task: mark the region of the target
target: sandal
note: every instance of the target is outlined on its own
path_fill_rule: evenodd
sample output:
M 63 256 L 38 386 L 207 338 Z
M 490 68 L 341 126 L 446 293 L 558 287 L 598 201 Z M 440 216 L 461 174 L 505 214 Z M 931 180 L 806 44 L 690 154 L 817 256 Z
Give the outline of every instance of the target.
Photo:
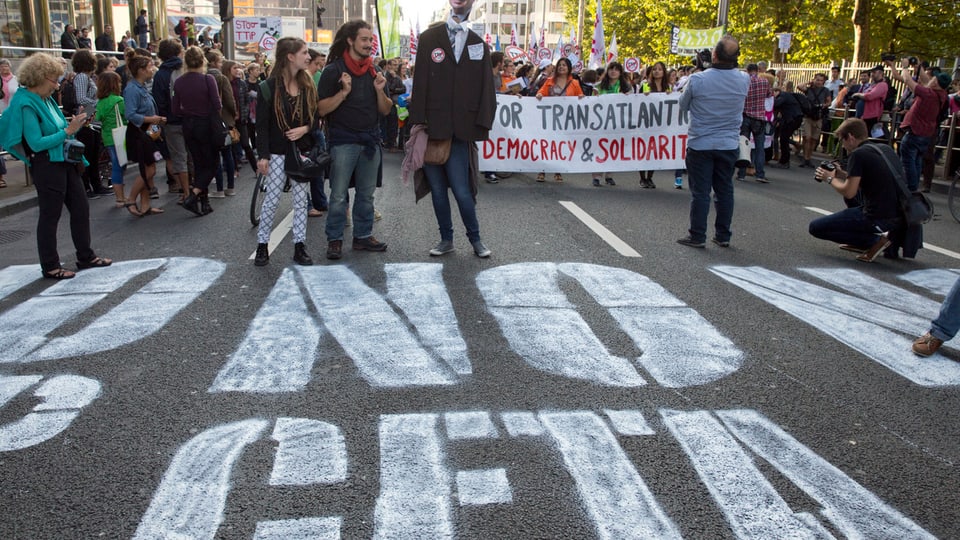
M 560 173 L 556 173 L 554 176 L 554 181 L 557 182 L 563 182 L 563 178 L 561 174 Z
M 310 209 L 308 213 L 308 217 L 321 217 L 324 215 L 322 211 L 315 209 Z
M 134 203 L 126 203 L 122 206 L 132 215 L 136 217 L 143 217 L 144 214 L 140 212 L 135 201 Z
M 7 186 L 7 185 L 4 179 L 2 178 L 0 178 L 0 188 L 6 188 Z M 1 157 L 0 159 L 2 159 Z
M 125 199 L 123 199 L 118 198 L 115 202 L 115 207 L 118 208 L 124 208 L 126 204 L 126 203 Z
M 91 260 L 86 262 L 77 261 L 77 266 L 79 270 L 87 269 L 92 268 L 98 268 L 107 267 L 111 265 L 113 261 L 110 259 L 103 258 L 98 256 Z
M 74 278 L 77 275 L 73 272 L 65 269 L 61 267 L 53 270 L 42 272 L 43 277 L 47 279 L 61 280 L 70 279 Z
M 544 182 L 545 180 L 545 174 L 541 172 L 541 173 L 538 174 L 536 180 L 538 182 Z
M 151 215 L 155 215 L 164 213 L 164 210 L 161 208 L 155 207 L 151 207 L 142 213 L 143 216 Z

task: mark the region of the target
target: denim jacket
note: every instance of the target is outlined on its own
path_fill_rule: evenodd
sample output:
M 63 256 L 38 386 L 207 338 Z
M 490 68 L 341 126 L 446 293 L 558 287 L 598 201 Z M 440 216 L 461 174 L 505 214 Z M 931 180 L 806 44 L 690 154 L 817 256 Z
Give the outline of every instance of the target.
M 126 86 L 123 92 L 123 96 L 125 105 L 125 117 L 136 126 L 141 127 L 144 122 L 144 117 L 157 115 L 157 109 L 156 104 L 151 94 L 144 85 L 133 79 L 131 79 Z

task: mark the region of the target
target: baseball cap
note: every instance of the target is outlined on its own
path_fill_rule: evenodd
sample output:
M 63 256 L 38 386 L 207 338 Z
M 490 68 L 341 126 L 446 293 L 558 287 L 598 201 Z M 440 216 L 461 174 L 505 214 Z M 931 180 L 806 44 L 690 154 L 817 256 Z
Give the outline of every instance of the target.
M 942 89 L 948 89 L 953 79 L 947 74 L 941 72 L 936 75 L 936 80 L 937 78 L 938 83 Z
M 870 72 L 879 71 L 884 71 L 885 67 L 882 65 L 878 65 L 876 66 L 870 70 Z

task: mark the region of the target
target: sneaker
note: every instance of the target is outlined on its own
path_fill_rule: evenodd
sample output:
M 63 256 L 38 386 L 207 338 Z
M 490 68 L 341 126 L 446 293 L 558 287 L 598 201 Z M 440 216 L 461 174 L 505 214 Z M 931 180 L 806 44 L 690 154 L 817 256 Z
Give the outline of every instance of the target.
M 159 193 L 157 188 L 156 187 L 152 187 L 149 191 L 150 195 L 149 196 L 150 199 L 159 199 Z
M 329 241 L 326 253 L 327 259 L 336 260 L 342 258 L 342 241 L 340 240 Z
M 764 177 L 758 177 L 754 180 L 759 183 L 765 183 L 763 184 L 769 183 L 769 180 Z
M 930 331 L 915 339 L 912 345 L 912 350 L 917 356 L 928 357 L 937 352 L 944 342 L 936 337 L 932 336 Z
M 737 181 L 741 181 L 742 182 L 746 181 L 746 178 L 741 176 L 737 176 L 736 179 Z
M 254 261 L 255 266 L 264 266 L 269 263 L 269 259 L 268 244 L 264 243 L 259 243 L 257 247 L 256 253 Z
M 892 242 L 888 239 L 887 233 L 883 233 L 874 245 L 872 246 L 866 251 L 856 257 L 857 260 L 863 262 L 873 262 L 883 250 L 890 246 Z
M 452 240 L 441 240 L 436 246 L 429 251 L 430 256 L 441 256 L 455 251 L 454 244 Z
M 730 242 L 728 241 L 721 241 L 715 237 L 711 239 L 712 243 L 720 247 L 724 247 L 725 248 L 730 246 Z
M 379 221 L 382 219 L 382 215 L 375 207 L 374 212 L 374 222 Z
M 600 179 L 598 178 L 593 178 L 592 181 L 592 185 L 595 187 L 599 187 L 601 186 Z
M 675 180 L 675 189 L 682 190 L 683 188 L 683 182 L 682 177 L 676 177 Z
M 99 196 L 96 192 L 90 191 L 86 191 L 86 195 L 89 200 L 95 200 L 100 198 L 100 194 Z
M 705 248 L 705 241 L 695 241 L 692 237 L 688 235 L 688 236 L 681 238 L 676 241 L 679 244 L 691 247 L 700 248 Z
M 113 194 L 113 190 L 106 187 L 100 186 L 95 191 L 96 194 L 101 195 L 108 195 Z
M 486 173 L 485 172 L 484 177 L 487 183 L 493 184 L 497 184 L 499 183 L 499 179 L 497 177 L 494 173 Z
M 363 251 L 368 251 L 381 252 L 386 251 L 388 244 L 377 241 L 375 237 L 372 236 L 364 238 L 353 238 L 352 250 Z
M 226 197 L 224 191 L 213 191 L 209 193 L 209 197 L 212 198 L 222 198 Z
M 476 256 L 482 258 L 486 258 L 490 257 L 492 253 L 480 240 L 470 242 L 473 248 Z
M 224 194 L 229 197 L 230 196 L 235 196 L 236 194 L 235 189 L 231 188 L 229 188 L 224 191 Z
M 605 179 L 605 183 L 609 186 L 616 186 L 616 183 L 612 177 L 606 177 Z

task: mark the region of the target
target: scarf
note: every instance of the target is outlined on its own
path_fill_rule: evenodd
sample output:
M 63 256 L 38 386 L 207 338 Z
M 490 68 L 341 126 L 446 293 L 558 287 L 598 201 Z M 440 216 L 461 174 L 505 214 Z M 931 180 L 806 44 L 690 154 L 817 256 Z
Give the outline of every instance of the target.
M 372 57 L 367 57 L 359 61 L 354 60 L 349 53 L 342 56 L 347 68 L 353 76 L 358 77 L 368 73 L 375 78 L 377 74 L 373 64 Z

